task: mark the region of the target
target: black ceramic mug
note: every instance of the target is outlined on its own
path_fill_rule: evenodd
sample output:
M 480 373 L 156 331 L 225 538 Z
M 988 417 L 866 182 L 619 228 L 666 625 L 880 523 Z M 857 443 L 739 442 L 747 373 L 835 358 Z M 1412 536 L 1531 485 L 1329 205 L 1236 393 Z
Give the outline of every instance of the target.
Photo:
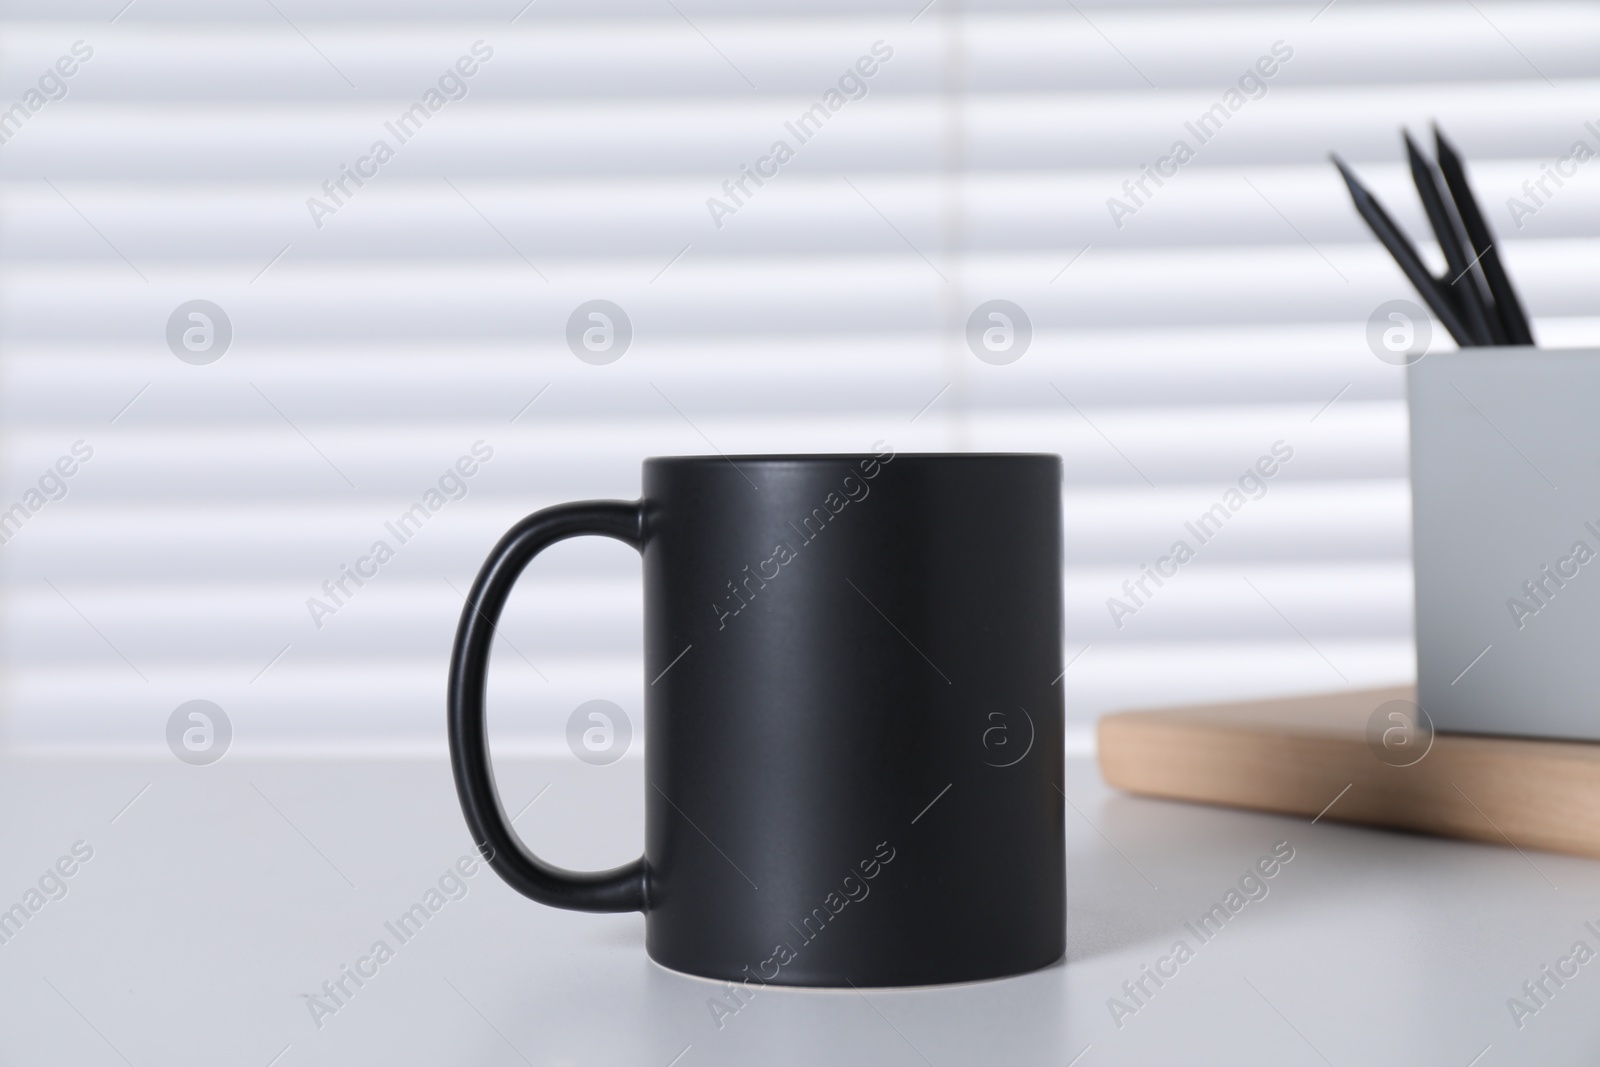
M 457 630 L 448 688 L 448 726 L 455 783 L 470 831 L 490 864 L 511 886 L 541 903 L 578 910 L 645 912 L 648 953 L 658 964 L 693 975 L 755 984 L 893 986 L 967 981 L 1019 973 L 1055 963 L 1065 948 L 1061 464 L 1058 456 L 1023 454 L 896 454 L 887 449 L 868 455 L 651 458 L 644 463 L 642 500 L 571 503 L 544 509 L 519 522 L 494 548 L 472 587 Z M 485 730 L 485 677 L 494 628 L 515 581 L 539 550 L 584 533 L 613 537 L 641 551 L 644 577 L 646 844 L 642 859 L 609 871 L 575 874 L 540 861 L 516 838 L 494 786 Z

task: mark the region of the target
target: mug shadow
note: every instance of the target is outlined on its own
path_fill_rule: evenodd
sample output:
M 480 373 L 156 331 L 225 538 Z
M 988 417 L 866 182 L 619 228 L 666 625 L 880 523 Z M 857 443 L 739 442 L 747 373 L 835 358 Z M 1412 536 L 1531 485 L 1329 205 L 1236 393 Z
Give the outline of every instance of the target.
M 919 1055 L 927 1062 L 987 1062 L 1058 1065 L 1066 1061 L 1065 960 L 1029 974 L 974 983 L 891 989 L 831 989 L 767 986 L 736 993 L 728 984 L 678 973 L 651 963 L 645 982 L 651 1027 L 656 1047 L 692 1047 L 698 1063 L 744 1065 L 754 1062 L 781 1067 L 845 1062 L 915 1062 Z

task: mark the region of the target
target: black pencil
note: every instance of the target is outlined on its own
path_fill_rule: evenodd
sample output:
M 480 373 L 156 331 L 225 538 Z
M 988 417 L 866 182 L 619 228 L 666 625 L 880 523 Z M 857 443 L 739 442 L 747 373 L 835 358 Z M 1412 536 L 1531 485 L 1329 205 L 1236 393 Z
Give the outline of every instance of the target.
M 1453 211 L 1441 190 L 1434 166 L 1422 155 L 1407 131 L 1402 131 L 1409 164 L 1415 185 L 1448 267 L 1443 285 L 1452 293 L 1479 345 L 1506 344 L 1498 317 L 1489 305 L 1487 296 L 1479 287 L 1474 256 L 1468 254 Z
M 1356 208 L 1380 242 L 1385 246 L 1429 308 L 1462 347 L 1475 346 L 1477 342 L 1458 311 L 1450 294 L 1430 273 L 1405 236 L 1339 157 L 1335 154 L 1330 157 L 1340 172 L 1349 190 Z
M 1495 309 L 1508 343 L 1515 345 L 1530 345 L 1534 343 L 1529 323 L 1514 289 L 1500 259 L 1493 236 L 1479 209 L 1467 180 L 1460 157 L 1435 124 L 1434 129 L 1437 159 L 1448 189 L 1455 203 L 1467 237 L 1477 257 L 1494 302 Z

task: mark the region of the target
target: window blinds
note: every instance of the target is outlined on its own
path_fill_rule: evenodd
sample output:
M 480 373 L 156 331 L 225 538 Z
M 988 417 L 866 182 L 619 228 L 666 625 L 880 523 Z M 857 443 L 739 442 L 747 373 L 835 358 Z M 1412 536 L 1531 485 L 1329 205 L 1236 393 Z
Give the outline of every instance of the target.
M 174 707 L 201 698 L 226 710 L 239 751 L 440 752 L 446 655 L 463 593 L 488 545 L 521 514 L 567 498 L 634 497 L 647 454 L 843 450 L 1046 450 L 1065 456 L 1068 736 L 1085 750 L 1096 714 L 1114 706 L 1403 681 L 1413 672 L 1403 378 L 1367 348 L 1366 321 L 1378 304 L 1413 294 L 1351 210 L 1326 153 L 1340 151 L 1415 236 L 1427 232 L 1402 164 L 1397 127 L 1439 121 L 1460 146 L 1544 345 L 1594 344 L 1600 165 L 1580 166 L 1527 212 L 1508 204 L 1582 139 L 1599 150 L 1600 89 L 1591 73 L 1600 12 L 1578 4 L 1237 4 L 684 0 L 236 3 L 23 0 L 0 27 L 0 402 L 3 406 L 4 743 L 13 750 L 132 751 L 161 746 Z M 533 566 L 511 605 L 490 684 L 497 734 L 507 745 L 561 746 L 568 714 L 587 699 L 610 699 L 637 721 L 642 699 L 638 561 L 618 544 L 561 544 Z

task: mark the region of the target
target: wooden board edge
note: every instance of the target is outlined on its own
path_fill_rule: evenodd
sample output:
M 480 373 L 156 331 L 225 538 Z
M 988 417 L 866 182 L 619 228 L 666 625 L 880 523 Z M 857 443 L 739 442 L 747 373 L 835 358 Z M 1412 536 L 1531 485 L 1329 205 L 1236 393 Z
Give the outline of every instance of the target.
M 1393 767 L 1379 760 L 1360 736 L 1334 737 L 1278 731 L 1167 714 L 1127 713 L 1103 718 L 1098 733 L 1097 761 L 1103 778 L 1112 787 L 1133 794 L 1420 833 L 1600 858 L 1600 746 L 1570 742 L 1549 742 L 1441 735 L 1421 761 L 1411 767 Z

